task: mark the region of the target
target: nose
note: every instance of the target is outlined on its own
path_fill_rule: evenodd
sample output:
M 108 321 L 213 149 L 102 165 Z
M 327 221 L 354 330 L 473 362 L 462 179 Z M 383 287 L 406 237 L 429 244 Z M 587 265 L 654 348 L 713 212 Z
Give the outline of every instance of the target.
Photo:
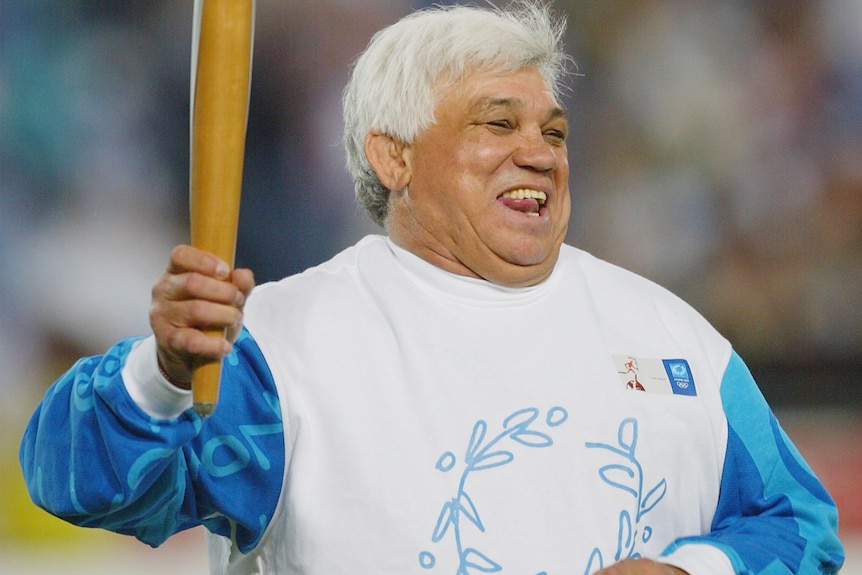
M 544 173 L 552 171 L 557 167 L 558 162 L 557 153 L 565 153 L 564 148 L 555 145 L 548 141 L 540 128 L 535 128 L 528 131 L 522 132 L 519 144 L 513 155 L 513 161 L 520 167 L 534 171 Z

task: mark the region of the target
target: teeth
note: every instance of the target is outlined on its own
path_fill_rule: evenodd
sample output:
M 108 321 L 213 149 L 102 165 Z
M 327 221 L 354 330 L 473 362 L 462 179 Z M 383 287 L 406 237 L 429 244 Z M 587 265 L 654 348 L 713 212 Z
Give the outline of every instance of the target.
M 537 200 L 540 205 L 544 204 L 546 202 L 547 196 L 544 192 L 536 190 L 524 188 L 520 189 L 509 191 L 502 194 L 502 197 L 517 199 L 524 199 L 529 198 Z

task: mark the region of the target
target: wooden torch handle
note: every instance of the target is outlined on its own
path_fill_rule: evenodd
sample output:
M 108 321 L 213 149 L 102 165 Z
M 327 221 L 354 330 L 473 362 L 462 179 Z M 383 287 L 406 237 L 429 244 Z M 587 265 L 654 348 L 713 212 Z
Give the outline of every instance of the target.
M 234 263 L 243 169 L 250 86 L 254 14 L 254 0 L 195 0 L 191 88 L 190 223 L 192 245 L 219 256 L 232 267 Z M 203 417 L 209 416 L 217 406 L 222 364 L 220 360 L 194 367 L 192 375 L 194 409 Z

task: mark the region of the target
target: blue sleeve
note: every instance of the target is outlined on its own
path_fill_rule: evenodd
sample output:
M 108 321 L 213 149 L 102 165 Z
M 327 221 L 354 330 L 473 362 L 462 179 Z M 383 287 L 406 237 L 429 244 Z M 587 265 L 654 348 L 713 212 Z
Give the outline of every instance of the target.
M 174 420 L 156 420 L 146 415 L 130 398 L 120 373 L 135 340 L 123 340 L 104 355 L 80 360 L 48 390 L 26 428 L 19 455 L 27 487 L 34 502 L 51 513 L 77 525 L 102 528 L 133 536 L 155 547 L 175 533 L 202 524 L 212 531 L 228 537 L 234 536 L 240 549 L 246 552 L 256 545 L 273 515 L 281 490 L 285 463 L 282 418 L 273 378 L 253 338 L 244 330 L 224 364 L 218 408 L 212 416 L 203 420 L 191 408 Z
M 721 387 L 721 396 L 728 424 L 728 438 L 718 504 L 711 531 L 707 536 L 683 539 L 674 545 L 692 542 L 709 543 L 721 549 L 730 559 L 736 573 L 769 575 L 788 574 L 836 574 L 844 560 L 843 549 L 837 535 L 837 509 L 831 498 L 780 426 L 740 357 L 734 353 L 725 372 Z

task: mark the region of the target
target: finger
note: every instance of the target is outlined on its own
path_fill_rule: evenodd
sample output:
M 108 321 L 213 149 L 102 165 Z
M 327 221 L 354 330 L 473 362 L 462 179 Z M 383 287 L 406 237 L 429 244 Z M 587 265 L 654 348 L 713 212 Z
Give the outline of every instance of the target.
M 238 268 L 233 270 L 231 277 L 232 282 L 242 293 L 247 298 L 255 286 L 255 282 L 253 273 L 250 269 L 242 268 Z
M 242 324 L 243 316 L 242 312 L 237 306 L 209 302 L 202 300 L 196 300 L 174 301 L 162 299 L 157 299 L 152 302 L 150 313 L 150 323 L 153 331 L 160 344 L 169 340 L 175 330 L 189 328 L 197 330 L 214 331 L 234 329 Z M 175 348 L 180 351 L 193 354 L 194 350 L 183 350 Z
M 181 302 L 176 302 L 169 316 L 174 327 L 179 328 L 189 327 L 200 330 L 224 330 L 242 322 L 242 311 L 235 306 L 210 302 L 198 299 Z
M 167 273 L 172 274 L 180 274 L 188 272 L 195 272 L 220 279 L 228 279 L 230 276 L 230 266 L 223 260 L 213 254 L 188 245 L 179 245 L 174 248 L 171 254 Z
M 168 300 L 179 301 L 197 299 L 240 307 L 245 303 L 246 295 L 242 289 L 232 282 L 221 280 L 195 272 L 178 274 L 166 274 L 159 283 L 154 291 L 154 298 L 161 297 Z
M 242 318 L 236 322 L 225 330 L 225 337 L 228 341 L 232 343 L 236 341 L 242 329 L 243 325 Z
M 169 333 L 165 342 L 159 342 L 158 353 L 159 366 L 168 381 L 177 386 L 189 390 L 191 386 L 191 376 L 193 367 L 209 361 L 220 360 L 232 351 L 232 345 L 225 338 L 188 328 L 174 330 Z
M 181 359 L 184 365 L 199 362 L 220 359 L 229 354 L 233 347 L 223 336 L 210 334 L 191 328 L 178 328 L 171 333 L 166 348 L 172 358 Z

